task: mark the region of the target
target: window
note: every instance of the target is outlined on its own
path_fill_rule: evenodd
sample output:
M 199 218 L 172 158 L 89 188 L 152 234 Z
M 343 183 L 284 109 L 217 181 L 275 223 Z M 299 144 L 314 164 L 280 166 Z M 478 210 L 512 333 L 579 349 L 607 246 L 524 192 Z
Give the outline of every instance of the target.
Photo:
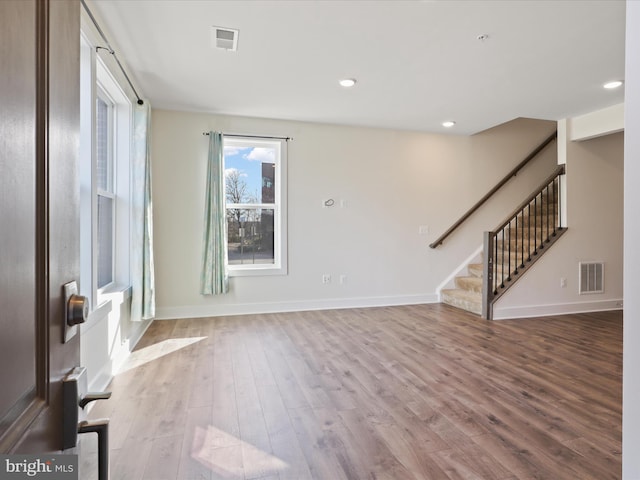
M 129 163 L 132 109 L 131 103 L 105 65 L 97 56 L 95 50 L 84 36 L 81 41 L 81 62 L 80 161 L 79 168 L 80 190 L 80 269 L 80 293 L 88 297 L 93 311 L 107 300 L 109 295 L 128 288 L 129 282 L 130 167 Z
M 113 114 L 114 106 L 102 89 L 98 88 L 98 94 L 96 100 L 95 136 L 96 140 L 96 174 L 97 236 L 96 240 L 97 258 L 97 288 L 101 289 L 114 282 L 114 225 L 115 217 L 114 213 L 115 199 L 113 149 L 114 151 L 113 120 Z
M 227 237 L 227 257 L 230 275 L 282 274 L 286 273 L 286 140 L 224 137 L 225 190 Z

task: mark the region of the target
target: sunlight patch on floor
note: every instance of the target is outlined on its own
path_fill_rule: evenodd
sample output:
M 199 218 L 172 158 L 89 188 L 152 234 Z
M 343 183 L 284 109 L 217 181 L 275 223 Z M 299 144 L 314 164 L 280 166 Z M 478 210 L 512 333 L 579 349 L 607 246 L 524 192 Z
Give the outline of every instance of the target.
M 120 374 L 136 368 L 140 366 L 172 353 L 208 338 L 209 337 L 203 337 L 174 338 L 165 340 L 150 346 L 136 350 L 131 353 L 118 372 Z
M 226 478 L 257 478 L 284 471 L 289 468 L 288 464 L 280 459 L 268 453 L 221 430 L 209 425 L 205 428 L 196 427 L 191 450 L 191 457 L 213 472 Z

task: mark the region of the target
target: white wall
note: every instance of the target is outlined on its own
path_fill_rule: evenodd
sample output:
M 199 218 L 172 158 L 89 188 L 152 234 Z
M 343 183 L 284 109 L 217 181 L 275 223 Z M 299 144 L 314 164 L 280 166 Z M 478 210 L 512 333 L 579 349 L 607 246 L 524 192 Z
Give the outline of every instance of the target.
M 623 290 L 623 223 L 624 133 L 617 133 L 579 142 L 569 141 L 566 145 L 566 223 L 568 230 L 563 236 L 494 306 L 494 319 L 589 311 L 618 309 L 622 307 Z M 603 262 L 605 270 L 605 291 L 601 294 L 579 295 L 579 264 L 581 262 Z M 561 278 L 566 279 L 566 287 L 560 288 Z
M 554 123 L 521 119 L 470 137 L 441 135 L 155 110 L 152 119 L 152 150 L 154 193 L 154 229 L 156 256 L 157 319 L 242 313 L 430 302 L 436 301 L 436 287 L 482 243 L 482 231 L 493 227 L 555 167 L 556 149 L 551 145 L 537 164 L 521 173 L 483 212 L 475 216 L 440 248 L 433 250 L 427 246 L 504 175 L 555 129 Z M 207 139 L 202 133 L 211 130 L 246 134 L 294 136 L 289 146 L 289 275 L 278 277 L 231 278 L 231 293 L 213 298 L 199 295 L 199 286 Z M 322 208 L 322 201 L 331 197 L 337 201 L 334 208 Z M 323 273 L 331 274 L 334 280 L 329 286 L 320 282 Z M 418 235 L 419 225 L 429 226 L 429 235 Z M 340 275 L 348 275 L 344 286 L 336 281 Z M 340 208 L 341 199 L 348 207 Z
M 152 321 L 132 322 L 130 318 L 131 308 L 131 301 L 130 288 L 123 291 L 109 295 L 109 299 L 91 313 L 87 322 L 81 326 L 81 364 L 87 368 L 89 391 L 99 391 L 104 390 Z
M 640 136 L 640 27 L 640 2 L 628 0 L 626 6 L 626 36 L 625 147 L 625 192 L 624 196 L 625 208 L 624 262 L 625 266 L 624 281 L 625 298 L 624 315 L 623 391 L 623 478 L 627 480 L 640 480 L 640 350 L 638 346 L 640 342 L 640 277 L 634 267 L 640 266 L 640 216 L 638 210 L 640 206 Z
M 569 136 L 571 140 L 584 140 L 605 135 L 624 131 L 624 104 L 622 103 L 583 115 L 571 119 L 571 126 Z

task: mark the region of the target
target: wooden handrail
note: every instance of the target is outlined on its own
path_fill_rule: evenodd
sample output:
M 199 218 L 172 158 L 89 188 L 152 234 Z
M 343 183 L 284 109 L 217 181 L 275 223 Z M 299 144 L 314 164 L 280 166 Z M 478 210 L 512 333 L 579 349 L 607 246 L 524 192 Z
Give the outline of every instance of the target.
M 436 248 L 443 243 L 444 240 L 463 223 L 491 197 L 514 176 L 528 163 L 534 158 L 549 144 L 557 138 L 557 131 L 555 131 L 546 139 L 523 160 L 517 165 L 507 174 L 486 194 L 464 214 L 447 230 L 437 239 L 429 245 L 432 248 Z

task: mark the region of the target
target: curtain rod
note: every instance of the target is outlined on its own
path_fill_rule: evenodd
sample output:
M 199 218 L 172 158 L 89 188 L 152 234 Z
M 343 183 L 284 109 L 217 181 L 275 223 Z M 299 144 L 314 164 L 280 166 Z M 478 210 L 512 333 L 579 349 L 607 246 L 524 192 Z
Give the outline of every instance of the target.
M 222 135 L 226 137 L 232 137 L 249 138 L 272 139 L 283 140 L 287 141 L 292 140 L 294 139 L 291 137 L 270 136 L 252 135 L 231 134 L 227 134 L 223 133 Z M 209 136 L 211 134 L 208 132 L 203 132 L 203 135 Z
M 80 0 L 85 10 L 108 48 L 102 47 L 96 47 L 96 51 L 100 49 L 106 50 L 112 55 L 125 78 L 131 88 L 136 96 L 138 105 L 143 105 L 144 101 L 141 99 L 131 81 L 125 70 L 117 57 L 117 56 L 95 18 L 85 2 L 85 0 Z

